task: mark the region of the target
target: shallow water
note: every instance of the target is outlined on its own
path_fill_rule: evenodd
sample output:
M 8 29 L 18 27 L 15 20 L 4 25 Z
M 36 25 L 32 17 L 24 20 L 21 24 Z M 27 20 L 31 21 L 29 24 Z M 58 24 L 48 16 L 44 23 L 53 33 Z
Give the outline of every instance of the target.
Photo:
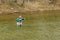
M 0 40 L 60 40 L 60 35 L 59 37 L 60 33 L 60 11 L 45 11 L 43 12 L 32 12 L 18 13 L 4 14 L 0 15 Z M 16 18 L 20 15 L 22 15 L 24 18 L 23 24 L 21 28 L 17 28 L 16 23 Z

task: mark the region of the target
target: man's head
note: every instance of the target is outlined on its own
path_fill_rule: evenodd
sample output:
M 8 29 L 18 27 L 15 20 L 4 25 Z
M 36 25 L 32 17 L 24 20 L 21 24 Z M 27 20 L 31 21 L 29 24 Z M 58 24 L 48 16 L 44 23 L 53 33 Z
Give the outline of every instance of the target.
M 20 19 L 22 16 L 19 16 Z

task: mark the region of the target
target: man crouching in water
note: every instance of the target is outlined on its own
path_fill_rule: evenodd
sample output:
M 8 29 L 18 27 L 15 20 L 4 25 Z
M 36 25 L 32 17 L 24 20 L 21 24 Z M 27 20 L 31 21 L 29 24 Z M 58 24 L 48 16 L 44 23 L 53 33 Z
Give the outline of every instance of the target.
M 22 21 L 25 19 L 21 16 L 20 15 L 17 19 L 16 17 L 17 26 L 20 27 L 22 26 Z

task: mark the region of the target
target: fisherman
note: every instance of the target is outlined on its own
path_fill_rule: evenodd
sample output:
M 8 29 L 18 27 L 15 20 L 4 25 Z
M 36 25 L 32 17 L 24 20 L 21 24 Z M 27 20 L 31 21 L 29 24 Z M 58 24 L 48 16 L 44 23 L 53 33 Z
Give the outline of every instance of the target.
M 22 21 L 25 19 L 21 16 L 20 15 L 17 19 L 16 17 L 17 26 L 20 27 L 22 26 Z

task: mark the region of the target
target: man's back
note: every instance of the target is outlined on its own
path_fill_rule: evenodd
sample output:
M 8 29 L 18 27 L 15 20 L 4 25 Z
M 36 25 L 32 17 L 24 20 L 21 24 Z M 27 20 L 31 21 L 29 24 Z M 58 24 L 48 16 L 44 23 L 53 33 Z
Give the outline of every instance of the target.
M 18 22 L 20 22 L 25 19 L 22 18 L 16 18 L 17 23 Z

